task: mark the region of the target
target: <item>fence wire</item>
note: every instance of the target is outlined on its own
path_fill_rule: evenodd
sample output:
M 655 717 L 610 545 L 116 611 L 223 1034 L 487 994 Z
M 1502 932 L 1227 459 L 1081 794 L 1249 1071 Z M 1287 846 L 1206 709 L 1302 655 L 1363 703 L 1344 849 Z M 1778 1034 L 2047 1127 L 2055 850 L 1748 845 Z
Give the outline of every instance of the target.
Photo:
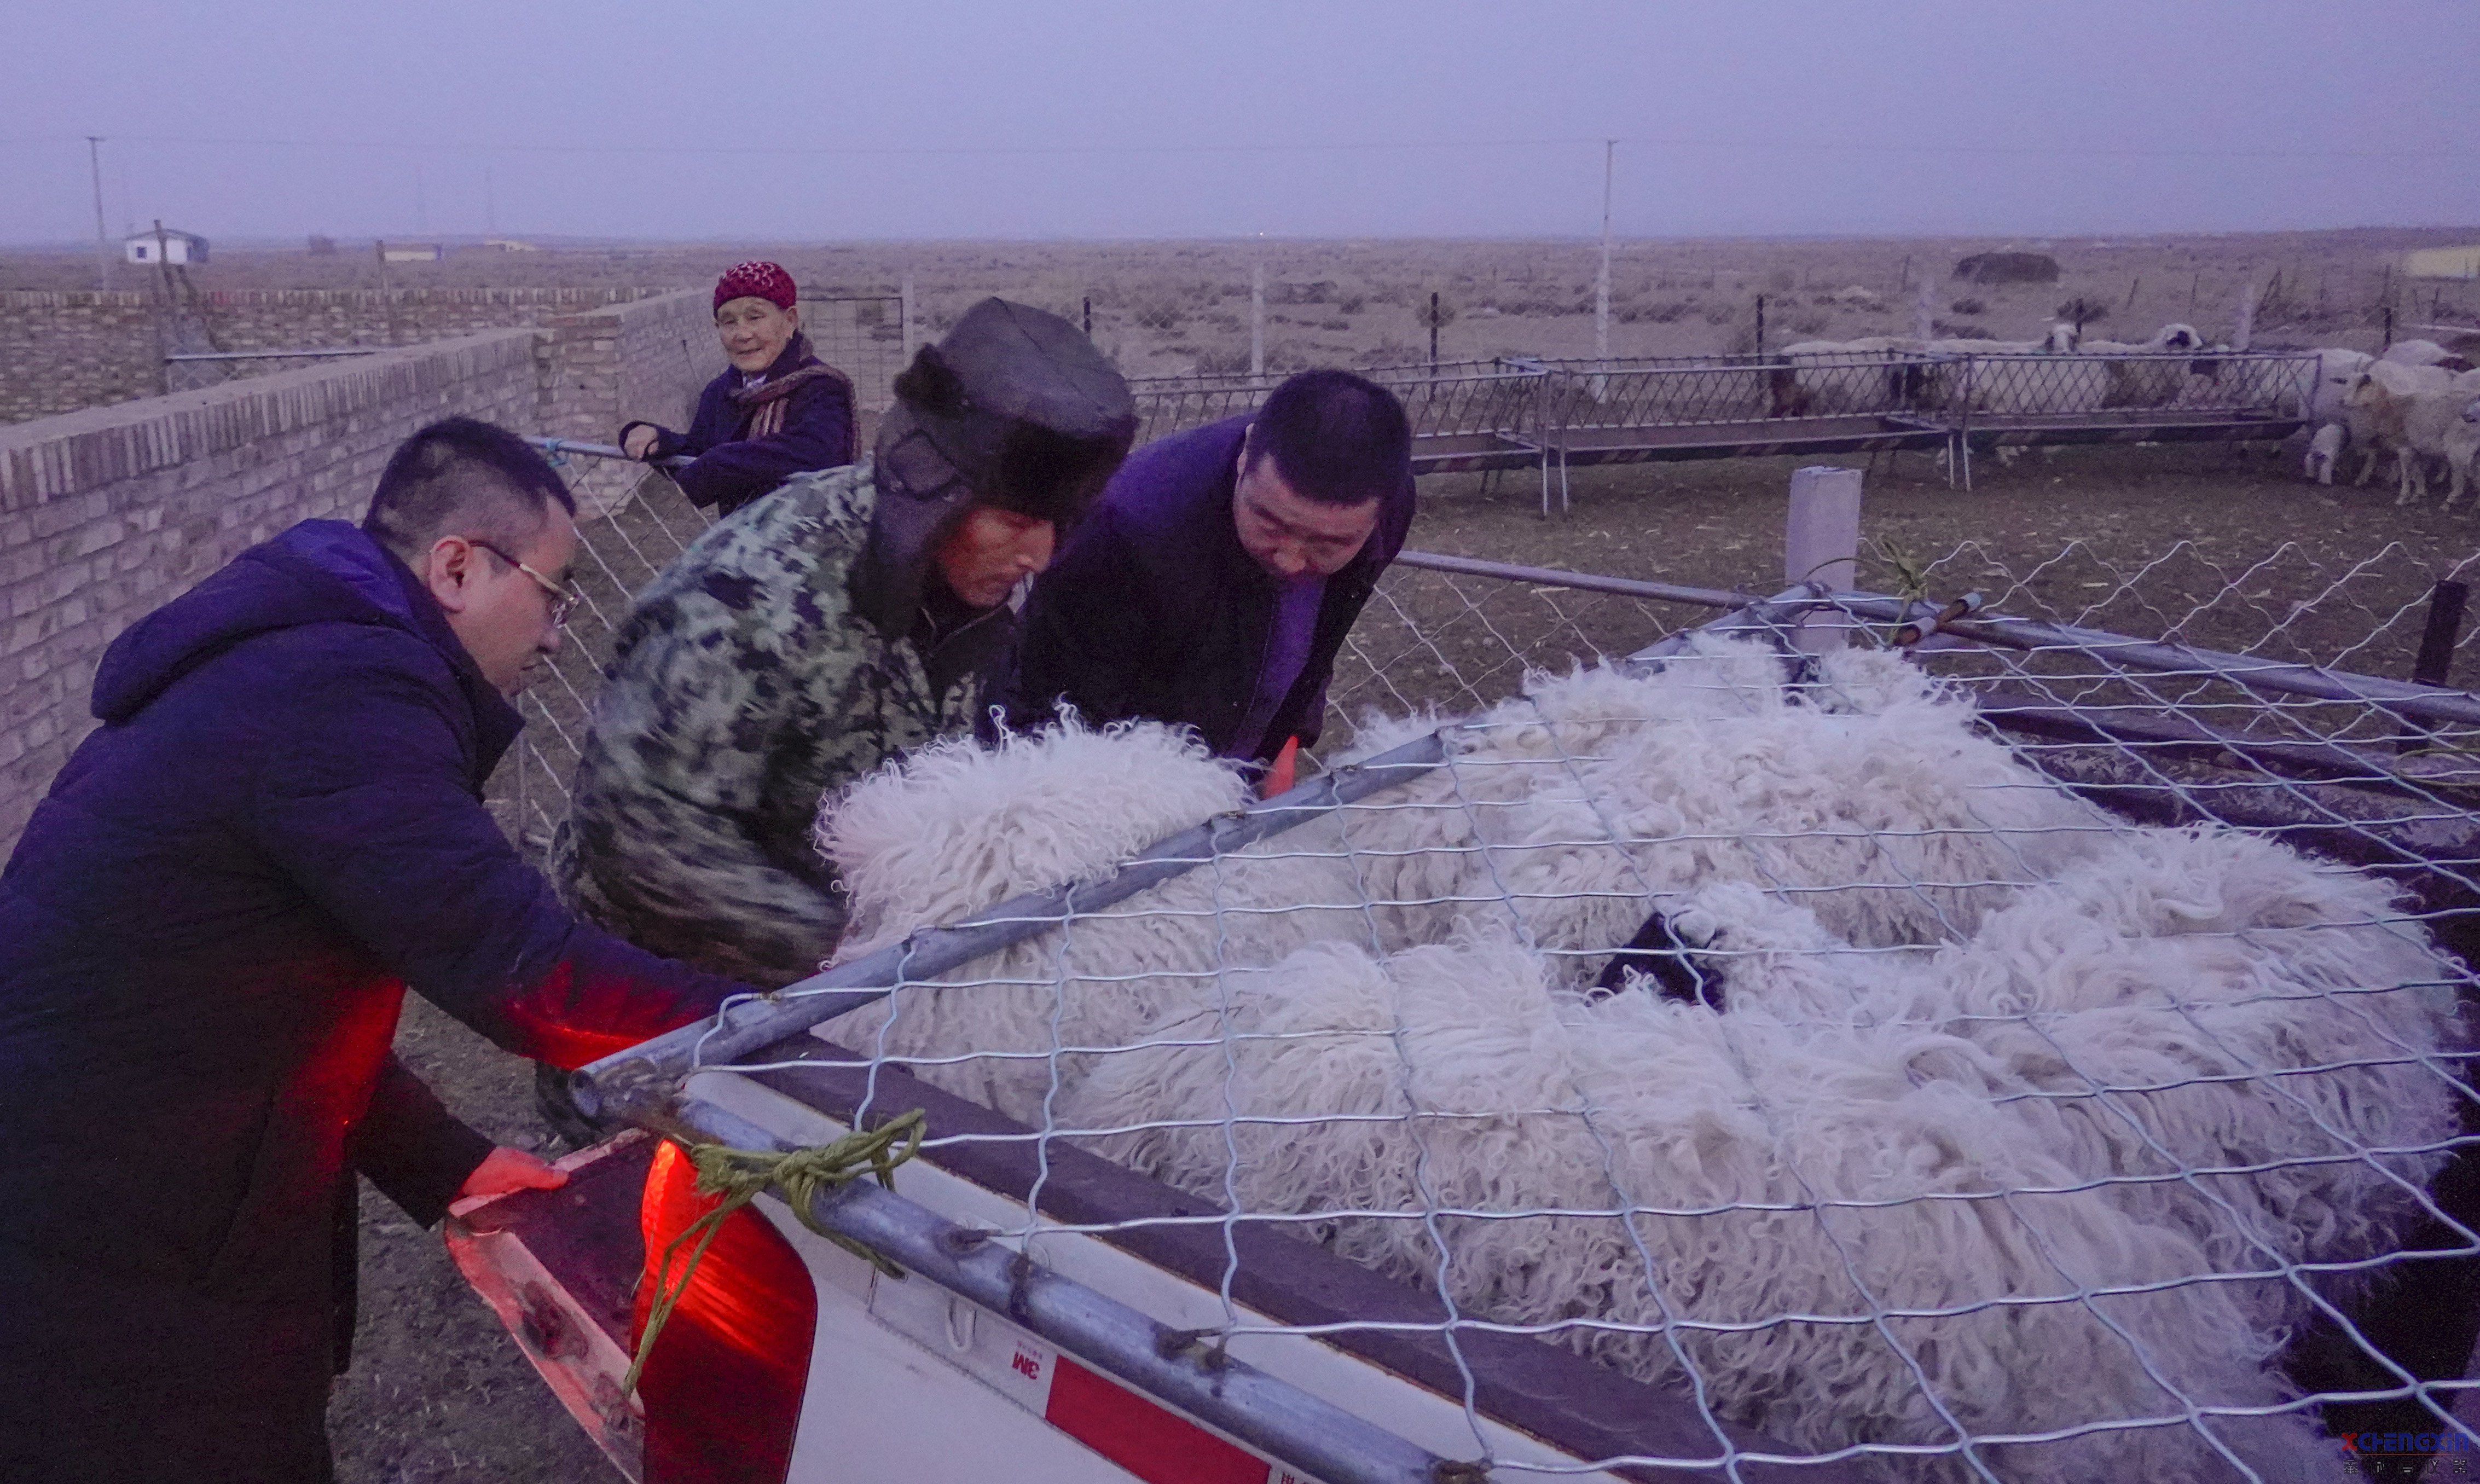
M 1897 657 L 1884 619 L 1842 611 L 1840 648 L 1754 622 L 1734 644 L 1705 632 L 1713 608 L 1401 565 L 1382 581 L 1337 665 L 1324 752 L 1335 757 L 1445 726 L 1444 765 L 937 981 L 901 978 L 885 1003 L 822 1030 L 870 1078 L 872 1113 L 902 1111 L 901 1070 L 1009 1115 L 1045 1163 L 1071 1146 L 1099 1153 L 1186 1192 L 1189 1215 L 1057 1220 L 1037 1184 L 1007 1241 L 1197 1225 L 1222 1238 L 1209 1342 L 1245 1360 L 1299 1342 L 1424 1333 L 1453 1356 L 1470 1457 L 1508 1480 L 1681 1467 L 1749 1478 L 1774 1463 L 1927 1478 L 2338 1477 L 2345 1456 L 2318 1428 L 2374 1448 L 2480 1445 L 2454 1414 L 2467 1382 L 2401 1361 L 2405 1307 L 2470 1343 L 2440 1272 L 2480 1255 L 2463 1209 L 2434 1193 L 2440 1170 L 2474 1142 L 2455 1008 L 2473 988 L 2457 924 L 2480 903 L 2473 728 L 2360 702 L 2264 690 L 2242 665 L 2138 666 L 2087 644 L 1928 641 Z M 2419 646 L 2438 572 L 2396 544 L 2350 560 L 2293 545 L 2240 561 L 2184 543 L 2131 568 L 2079 543 L 2036 559 L 1971 542 L 1910 567 L 1930 606 L 1976 590 L 1987 613 L 2167 642 L 2250 661 L 2402 678 Z M 531 844 L 548 838 L 626 599 L 695 536 L 702 521 L 659 473 L 580 460 L 581 606 L 502 792 Z M 1509 1433 L 1481 1339 L 1513 1335 L 1572 1348 L 1637 1379 L 1701 1445 L 1562 1457 Z M 1431 1295 L 1439 1317 L 1280 1322 L 1243 1300 L 1247 1239 L 1271 1232 L 1326 1248 Z M 1129 801 L 1069 788 L 1065 835 Z M 1652 680 L 1569 673 L 1652 652 L 1665 664 Z
M 891 401 L 891 382 L 904 366 L 908 344 L 902 297 L 892 295 L 861 295 L 800 299 L 798 306 L 802 326 L 818 357 L 852 378 L 859 411 L 882 413 Z

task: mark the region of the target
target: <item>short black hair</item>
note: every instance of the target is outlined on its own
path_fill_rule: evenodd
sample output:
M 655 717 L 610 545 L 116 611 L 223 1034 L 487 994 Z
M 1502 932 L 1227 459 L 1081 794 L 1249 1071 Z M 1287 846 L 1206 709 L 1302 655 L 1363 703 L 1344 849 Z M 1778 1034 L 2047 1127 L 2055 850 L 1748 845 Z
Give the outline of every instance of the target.
M 511 431 L 473 418 L 453 417 L 422 427 L 396 448 L 380 477 L 361 528 L 409 563 L 418 561 L 442 535 L 464 535 L 515 550 L 538 533 L 554 503 L 574 517 L 577 504 L 557 473 L 537 450 Z
M 1271 455 L 1283 481 L 1305 498 L 1325 504 L 1352 507 L 1383 497 L 1400 485 L 1409 471 L 1410 428 L 1402 404 L 1388 389 L 1349 371 L 1328 369 L 1300 372 L 1281 382 L 1258 411 L 1250 433 L 1250 463 Z

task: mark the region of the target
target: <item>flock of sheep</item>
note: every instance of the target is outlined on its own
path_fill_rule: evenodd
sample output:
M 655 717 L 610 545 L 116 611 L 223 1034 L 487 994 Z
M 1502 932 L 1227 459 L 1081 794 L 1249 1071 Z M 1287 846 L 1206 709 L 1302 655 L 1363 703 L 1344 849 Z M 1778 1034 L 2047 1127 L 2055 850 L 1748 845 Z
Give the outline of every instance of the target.
M 2442 508 L 2450 510 L 2480 472 L 2480 370 L 2429 340 L 2411 340 L 2396 343 L 2379 356 L 2336 347 L 2317 350 L 2312 392 L 2306 406 L 2313 431 L 2304 466 L 2308 476 L 2330 486 L 2342 454 L 2356 450 L 2363 458 L 2357 484 L 2365 486 L 2386 455 L 2393 457 L 2399 505 L 2426 497 L 2433 471 L 2441 469 L 2449 482 Z
M 1786 417 L 1911 410 L 1968 410 L 1976 414 L 2073 416 L 2109 411 L 2219 405 L 2235 398 L 2221 383 L 2232 362 L 2226 347 L 2212 345 L 2191 325 L 2173 322 L 2139 344 L 2092 340 L 2060 323 L 2039 341 L 1925 340 L 1888 336 L 1792 345 L 1771 374 L 1770 416 Z M 2451 509 L 2480 476 L 2480 374 L 2470 361 L 2429 340 L 2406 340 L 2376 355 L 2341 348 L 2320 348 L 2293 385 L 2236 389 L 2236 401 L 2263 400 L 2271 411 L 2304 414 L 2312 430 L 2305 461 L 2307 477 L 2330 485 L 2344 452 L 2361 454 L 2358 484 L 2366 486 L 2382 462 L 2391 460 L 2400 504 L 2423 499 L 2438 473 L 2448 480 L 2443 508 Z
M 1584 669 L 1443 729 L 1445 765 L 831 1024 L 821 1036 L 1449 1297 L 1464 1315 L 1531 1327 L 1653 1384 L 1682 1386 L 1692 1367 L 1716 1411 L 1805 1450 L 1880 1445 L 1872 1464 L 1899 1478 L 1963 1478 L 1978 1465 L 2009 1479 L 2352 1477 L 2279 1369 L 2286 1337 L 2397 1245 L 2457 1127 L 2455 967 L 2381 882 L 2224 830 L 2138 830 L 2064 792 L 1974 725 L 1972 706 L 1894 653 L 1840 651 L 1795 678 L 1770 649 L 1704 639 L 1653 675 Z M 1150 842 L 1247 801 L 1244 781 L 1183 735 L 1150 724 L 1095 731 L 1070 722 L 1032 735 L 928 748 L 827 802 L 817 838 L 852 892 L 851 959 L 1025 891 L 1098 877 Z M 1372 753 L 1438 725 L 1416 716 L 1366 724 L 1356 746 Z M 1668 969 L 1621 951 L 1667 942 Z

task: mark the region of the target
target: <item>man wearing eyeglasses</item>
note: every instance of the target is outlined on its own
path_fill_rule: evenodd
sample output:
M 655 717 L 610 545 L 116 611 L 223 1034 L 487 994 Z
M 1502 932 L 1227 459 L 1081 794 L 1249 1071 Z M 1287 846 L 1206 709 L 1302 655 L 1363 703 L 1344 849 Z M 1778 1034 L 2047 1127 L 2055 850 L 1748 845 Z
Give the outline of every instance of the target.
M 0 1479 L 314 1479 L 327 1476 L 323 1406 L 351 1332 L 356 1170 L 426 1224 L 457 1197 L 559 1185 L 564 1177 L 525 1150 L 498 1147 L 452 1115 L 390 1051 L 407 987 L 507 1049 L 570 1067 L 709 1013 L 741 985 L 648 955 L 569 915 L 483 808 L 482 784 L 521 726 L 509 700 L 558 643 L 576 541 L 571 498 L 543 459 L 507 431 L 462 418 L 423 428 L 394 453 L 362 525 L 308 520 L 256 547 L 120 634 L 100 663 L 91 703 L 100 723 L 55 780 L 0 876 Z
M 1064 703 L 1097 725 L 1139 716 L 1192 728 L 1214 753 L 1261 769 L 1267 794 L 1287 788 L 1294 752 L 1317 741 L 1335 656 L 1376 584 L 1404 544 L 1414 506 L 1408 419 L 1388 390 L 1346 371 L 1318 369 L 1287 378 L 1255 412 L 1159 440 L 1127 459 L 1086 522 L 1031 591 L 1011 666 L 993 682 L 994 711 L 1018 729 L 1045 725 Z

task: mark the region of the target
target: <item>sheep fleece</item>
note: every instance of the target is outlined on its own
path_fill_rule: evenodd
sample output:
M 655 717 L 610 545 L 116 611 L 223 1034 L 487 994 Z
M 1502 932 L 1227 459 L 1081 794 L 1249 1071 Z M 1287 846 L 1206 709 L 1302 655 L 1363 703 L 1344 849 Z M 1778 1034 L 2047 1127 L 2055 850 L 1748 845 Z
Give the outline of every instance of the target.
M 1769 652 L 1703 642 L 1650 678 L 1583 670 L 1447 729 L 1448 765 L 821 1029 L 833 1040 L 910 1062 L 925 1077 L 1207 1198 L 1298 1218 L 1303 1237 L 1659 1384 L 1683 1384 L 1683 1356 L 1722 1414 L 1806 1449 L 1901 1444 L 1945 1451 L 1867 1456 L 1889 1478 L 1966 1478 L 1976 1463 L 2009 1480 L 2351 1476 L 2302 1412 L 2183 1420 L 2187 1407 L 2279 1408 L 2294 1397 L 2276 1362 L 2313 1306 L 2301 1284 L 2254 1274 L 2388 1251 L 2455 1129 L 2453 971 L 2380 883 L 2228 830 L 2131 830 L 2050 786 L 1899 657 L 1849 651 L 1795 689 Z M 1239 779 L 1178 733 L 1144 724 L 1097 731 L 1070 726 L 984 749 L 932 747 L 829 802 L 818 841 L 851 887 L 857 956 L 1020 892 L 1099 876 L 1150 841 L 1245 802 Z M 1727 988 L 1722 1011 L 1644 992 L 1580 992 L 1654 903 L 1701 940 Z M 1369 751 L 1436 726 L 1427 717 L 1364 723 Z

